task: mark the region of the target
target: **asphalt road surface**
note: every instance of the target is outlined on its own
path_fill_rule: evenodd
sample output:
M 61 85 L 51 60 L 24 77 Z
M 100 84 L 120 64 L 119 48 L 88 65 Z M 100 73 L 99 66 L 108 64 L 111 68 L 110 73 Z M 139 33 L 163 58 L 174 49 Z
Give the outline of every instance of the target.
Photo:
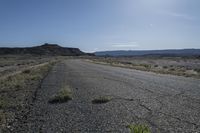
M 67 60 L 61 63 L 57 64 L 45 79 L 36 95 L 36 99 L 31 110 L 30 115 L 24 125 L 27 125 L 18 128 L 16 132 L 36 132 L 53 133 L 57 132 L 76 133 L 82 132 L 101 133 L 109 132 L 118 133 L 123 133 L 130 132 L 126 125 L 139 123 L 148 125 L 153 133 L 161 132 L 162 133 L 200 133 L 200 80 L 196 79 L 176 76 L 158 74 L 110 66 L 95 64 L 83 60 L 75 59 L 73 60 Z M 51 104 L 47 101 L 61 89 L 64 85 L 69 85 L 73 93 L 73 99 L 65 103 Z M 110 102 L 102 104 L 93 104 L 91 101 L 95 98 L 100 96 L 110 96 L 113 98 Z

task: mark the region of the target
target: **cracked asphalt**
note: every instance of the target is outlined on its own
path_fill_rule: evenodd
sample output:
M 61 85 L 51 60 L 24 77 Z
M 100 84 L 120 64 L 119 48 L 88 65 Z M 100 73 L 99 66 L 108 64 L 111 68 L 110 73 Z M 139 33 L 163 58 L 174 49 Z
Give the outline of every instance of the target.
M 96 64 L 80 59 L 70 59 L 57 64 L 45 79 L 37 93 L 36 97 L 25 125 L 19 128 L 17 132 L 43 132 L 47 133 L 64 132 L 68 132 L 77 133 L 81 132 L 102 133 L 104 132 L 123 133 L 129 132 L 129 130 L 125 127 L 130 124 L 139 123 L 148 125 L 153 133 L 161 132 L 162 133 L 200 133 L 200 79 L 195 79 L 169 75 L 165 75 L 122 68 Z M 73 99 L 65 103 L 57 104 L 49 104 L 48 100 L 59 91 L 61 87 L 66 85 L 70 85 L 73 95 Z M 100 96 L 110 96 L 113 98 L 110 102 L 103 104 L 92 104 L 91 100 Z

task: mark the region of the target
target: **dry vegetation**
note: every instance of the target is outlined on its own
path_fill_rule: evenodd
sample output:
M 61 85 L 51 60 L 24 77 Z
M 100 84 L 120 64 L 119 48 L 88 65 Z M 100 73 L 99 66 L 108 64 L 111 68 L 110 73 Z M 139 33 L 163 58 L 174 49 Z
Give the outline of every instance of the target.
M 56 59 L 50 58 L 33 57 L 27 56 L 28 57 L 16 56 L 8 56 L 6 57 L 1 57 L 0 60 L 1 67 L 0 68 L 4 68 L 0 71 L 1 76 L 0 77 L 0 128 L 0 132 L 4 132 L 8 130 L 12 132 L 12 130 L 9 124 L 18 119 L 20 119 L 26 114 L 26 110 L 28 107 L 30 102 L 34 99 L 34 95 L 38 88 L 40 83 L 44 77 L 48 72 L 56 61 Z M 16 118 L 20 116 L 21 118 Z
M 59 94 L 57 94 L 50 99 L 49 102 L 50 103 L 54 104 L 55 103 L 61 103 L 66 102 L 70 100 L 72 100 L 72 93 L 69 86 L 66 86 L 62 88 L 61 89 L 58 93 Z
M 97 58 L 89 59 L 96 63 L 108 65 L 117 66 L 126 68 L 130 68 L 145 71 L 149 71 L 157 73 L 166 74 L 178 75 L 180 76 L 191 77 L 200 78 L 200 58 L 190 57 L 191 58 L 181 57 L 97 57 L 99 58 L 95 57 Z
M 139 124 L 132 124 L 127 126 L 130 130 L 131 133 L 151 133 L 150 130 L 150 129 L 147 125 Z
M 108 96 L 102 96 L 98 97 L 92 100 L 92 103 L 95 104 L 101 104 L 106 103 L 112 100 L 112 97 Z

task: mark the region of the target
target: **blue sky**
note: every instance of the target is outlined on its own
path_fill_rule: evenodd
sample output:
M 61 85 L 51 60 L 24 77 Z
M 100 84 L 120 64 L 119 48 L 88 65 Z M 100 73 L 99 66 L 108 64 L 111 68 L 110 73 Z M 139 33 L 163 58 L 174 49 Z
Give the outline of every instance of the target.
M 169 49 L 192 48 L 200 48 L 200 0 L 0 0 L 0 47 L 14 47 L 33 46 L 45 43 L 45 42 L 52 43 L 56 43 L 66 47 L 77 47 L 84 51 L 120 50 L 118 49 L 127 50 L 154 49 Z

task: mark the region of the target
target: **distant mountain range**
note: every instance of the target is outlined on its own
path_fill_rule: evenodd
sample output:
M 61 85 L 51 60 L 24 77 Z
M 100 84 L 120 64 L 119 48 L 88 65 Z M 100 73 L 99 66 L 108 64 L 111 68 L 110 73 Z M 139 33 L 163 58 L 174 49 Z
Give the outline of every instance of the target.
M 134 50 L 126 51 L 122 50 L 116 51 L 105 51 L 95 52 L 95 55 L 98 56 L 151 56 L 149 55 L 154 56 L 200 56 L 200 49 L 173 49 L 169 50 Z
M 32 47 L 18 48 L 7 48 L 3 47 L 2 49 L 0 46 L 0 55 L 11 54 L 20 55 L 24 54 L 41 55 L 57 55 L 70 56 L 74 56 L 87 55 L 87 54 L 81 51 L 77 48 L 72 48 L 62 47 L 56 44 L 51 44 L 45 43 L 44 45 Z

